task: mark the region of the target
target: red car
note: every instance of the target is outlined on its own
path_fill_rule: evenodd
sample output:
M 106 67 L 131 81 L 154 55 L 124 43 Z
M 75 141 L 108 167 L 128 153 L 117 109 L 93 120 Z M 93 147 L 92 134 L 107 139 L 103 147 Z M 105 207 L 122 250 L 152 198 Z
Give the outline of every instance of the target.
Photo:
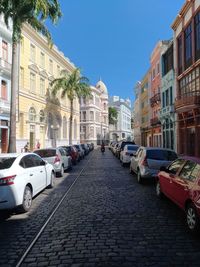
M 75 166 L 79 160 L 80 162 L 80 159 L 79 154 L 75 146 L 71 145 L 72 146 L 62 146 L 62 148 L 64 148 L 69 156 L 71 156 L 72 160 L 72 162 Z
M 156 187 L 156 193 L 159 198 L 164 194 L 186 212 L 187 224 L 188 227 L 191 232 L 197 232 L 200 228 L 200 159 L 191 157 L 181 157 L 176 160 L 166 168 L 167 167 L 161 167 L 158 177 Z

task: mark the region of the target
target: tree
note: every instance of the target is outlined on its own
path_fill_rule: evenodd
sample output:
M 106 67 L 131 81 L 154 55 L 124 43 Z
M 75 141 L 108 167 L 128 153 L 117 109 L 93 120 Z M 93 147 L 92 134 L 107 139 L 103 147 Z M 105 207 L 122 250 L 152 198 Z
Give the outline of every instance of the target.
M 50 33 L 45 25 L 45 20 L 50 19 L 54 23 L 61 17 L 61 13 L 60 6 L 58 0 L 0 0 L 0 14 L 3 13 L 6 26 L 9 27 L 9 20 L 11 19 L 13 24 L 12 43 L 12 60 L 11 83 L 11 90 L 10 125 L 9 144 L 8 148 L 8 152 L 16 152 L 16 101 L 18 89 L 18 81 L 19 73 L 18 75 L 19 67 L 19 44 L 21 37 L 21 33 L 23 24 L 26 23 L 30 24 L 33 28 L 44 35 L 48 40 L 49 44 L 53 43 L 52 42 Z
M 116 124 L 118 115 L 118 113 L 115 107 L 109 107 L 109 124 L 113 124 L 112 125 Z
M 61 71 L 61 77 L 56 79 L 52 81 L 51 85 L 53 94 L 56 95 L 61 89 L 61 98 L 64 98 L 66 95 L 70 101 L 70 115 L 69 134 L 69 144 L 72 144 L 72 131 L 73 111 L 73 105 L 74 99 L 78 97 L 79 99 L 82 97 L 90 97 L 91 95 L 91 89 L 89 85 L 89 79 L 85 77 L 80 75 L 80 70 L 81 69 L 77 68 L 70 74 L 68 74 L 65 70 Z

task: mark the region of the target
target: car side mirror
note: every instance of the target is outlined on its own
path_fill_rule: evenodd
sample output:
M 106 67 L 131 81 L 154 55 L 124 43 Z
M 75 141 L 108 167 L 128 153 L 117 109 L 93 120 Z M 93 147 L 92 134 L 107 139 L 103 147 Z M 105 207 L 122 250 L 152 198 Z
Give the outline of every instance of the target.
M 48 163 L 45 161 L 41 161 L 40 164 L 42 166 L 44 166 Z

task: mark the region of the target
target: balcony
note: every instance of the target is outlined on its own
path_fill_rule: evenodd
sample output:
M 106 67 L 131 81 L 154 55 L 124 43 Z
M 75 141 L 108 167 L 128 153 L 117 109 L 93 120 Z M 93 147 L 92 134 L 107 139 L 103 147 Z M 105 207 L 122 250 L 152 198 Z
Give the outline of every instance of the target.
M 160 110 L 159 115 L 160 117 L 168 115 L 170 113 L 174 113 L 174 105 L 170 105 L 170 106 L 165 107 Z
M 150 125 L 153 126 L 160 125 L 161 123 L 158 117 L 155 117 L 150 120 Z
M 200 93 L 199 91 L 196 91 L 188 93 L 178 96 L 175 101 L 175 110 L 179 110 L 180 109 L 184 111 L 186 111 L 192 108 L 200 107 Z
M 152 98 L 151 96 L 150 101 L 151 107 L 152 107 L 157 104 L 160 103 L 161 100 L 160 93 L 155 94 Z

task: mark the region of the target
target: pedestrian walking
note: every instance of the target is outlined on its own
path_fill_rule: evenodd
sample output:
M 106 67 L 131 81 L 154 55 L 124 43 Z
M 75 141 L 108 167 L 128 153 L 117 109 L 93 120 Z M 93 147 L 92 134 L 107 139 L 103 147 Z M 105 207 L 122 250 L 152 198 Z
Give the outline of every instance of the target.
M 40 149 L 40 145 L 41 146 L 39 141 L 38 139 L 36 146 L 37 149 Z
M 24 152 L 29 152 L 30 150 L 29 146 L 29 142 L 28 141 L 24 147 Z

